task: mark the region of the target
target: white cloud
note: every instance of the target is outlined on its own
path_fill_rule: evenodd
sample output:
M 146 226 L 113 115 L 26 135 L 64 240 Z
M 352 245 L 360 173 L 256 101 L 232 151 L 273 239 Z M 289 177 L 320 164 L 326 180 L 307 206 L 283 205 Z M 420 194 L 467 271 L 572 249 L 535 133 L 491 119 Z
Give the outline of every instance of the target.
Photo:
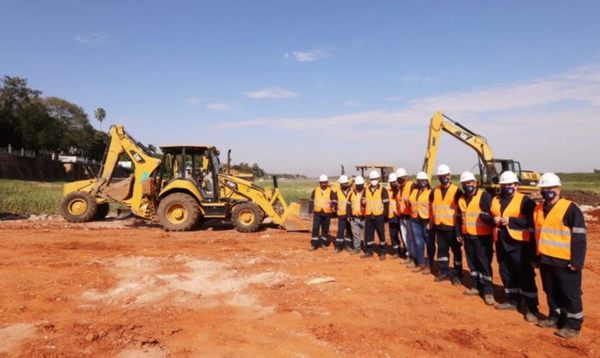
M 271 87 L 262 89 L 254 91 L 248 92 L 245 95 L 249 98 L 255 99 L 274 98 L 293 98 L 299 95 L 294 92 L 278 87 Z
M 226 103 L 210 103 L 205 106 L 206 109 L 213 111 L 231 111 L 232 109 L 230 105 Z
M 86 46 L 91 47 L 98 45 L 106 41 L 109 37 L 107 34 L 93 33 L 89 34 L 81 34 L 74 37 L 73 39 L 77 42 Z
M 294 51 L 284 54 L 284 58 L 288 59 L 292 59 L 299 62 L 314 62 L 322 60 L 331 57 L 332 54 L 330 52 L 323 49 L 318 48 L 313 50 L 305 51 Z

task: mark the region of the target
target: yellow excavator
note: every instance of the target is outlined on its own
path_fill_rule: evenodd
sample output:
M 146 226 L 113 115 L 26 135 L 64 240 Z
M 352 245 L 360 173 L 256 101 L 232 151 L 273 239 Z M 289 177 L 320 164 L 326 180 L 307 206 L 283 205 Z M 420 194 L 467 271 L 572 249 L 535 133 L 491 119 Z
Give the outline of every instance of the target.
M 439 147 L 441 132 L 443 131 L 448 133 L 463 143 L 469 146 L 476 151 L 479 160 L 479 185 L 489 191 L 494 193 L 499 187 L 499 177 L 502 172 L 509 170 L 514 172 L 518 177 L 520 181 L 520 191 L 529 193 L 540 191 L 536 186 L 540 178 L 540 174 L 536 172 L 523 170 L 521 168 L 520 162 L 512 159 L 498 159 L 493 157 L 492 150 L 485 137 L 476 133 L 440 112 L 436 112 L 431 119 L 429 130 L 429 135 L 423 168 L 431 180 Z
M 102 219 L 108 215 L 110 202 L 126 206 L 137 217 L 158 222 L 166 231 L 186 231 L 192 229 L 198 222 L 208 219 L 230 220 L 239 232 L 253 232 L 258 230 L 266 216 L 273 223 L 291 231 L 307 231 L 307 225 L 300 217 L 300 205 L 296 203 L 288 204 L 279 190 L 276 176 L 273 181 L 273 190 L 260 187 L 245 179 L 228 174 L 223 169 L 219 160 L 219 150 L 212 145 L 173 145 L 161 147 L 162 158 L 158 158 L 126 132 L 122 125 L 113 125 L 109 132 L 109 141 L 100 170 L 96 178 L 64 184 L 64 195 L 60 203 L 60 213 L 68 222 L 84 222 Z M 133 173 L 125 178 L 118 178 L 115 171 L 121 158 L 132 163 Z

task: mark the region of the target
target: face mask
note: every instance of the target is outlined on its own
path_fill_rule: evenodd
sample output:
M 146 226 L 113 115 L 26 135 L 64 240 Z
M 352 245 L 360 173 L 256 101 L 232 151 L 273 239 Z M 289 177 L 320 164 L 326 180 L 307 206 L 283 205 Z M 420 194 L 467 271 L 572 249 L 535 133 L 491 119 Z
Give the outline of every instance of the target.
M 475 186 L 473 185 L 464 185 L 463 187 L 464 193 L 468 195 L 472 195 L 475 191 Z
M 448 176 L 441 176 L 443 177 L 439 177 L 439 180 L 442 185 L 447 185 L 450 181 L 450 177 Z
M 542 196 L 546 202 L 551 202 L 556 196 L 556 192 L 555 192 L 551 190 L 543 190 L 541 193 Z
M 403 185 L 406 181 L 406 179 L 407 178 L 403 177 L 398 179 L 398 183 L 399 185 Z
M 375 187 L 376 185 L 377 187 L 378 181 L 376 180 L 371 180 L 370 182 L 371 186 Z
M 501 196 L 505 197 L 509 197 L 513 195 L 515 191 L 515 188 L 513 187 L 502 187 L 500 192 Z
M 356 185 L 356 190 L 358 191 L 362 191 L 364 189 L 364 185 Z
M 341 189 L 345 191 L 346 190 L 348 189 L 348 184 L 341 184 Z
M 321 183 L 319 184 L 321 189 L 323 190 L 327 189 L 328 185 L 327 183 Z
M 426 188 L 427 186 L 427 182 L 425 181 L 418 181 L 417 184 L 418 187 L 421 188 Z

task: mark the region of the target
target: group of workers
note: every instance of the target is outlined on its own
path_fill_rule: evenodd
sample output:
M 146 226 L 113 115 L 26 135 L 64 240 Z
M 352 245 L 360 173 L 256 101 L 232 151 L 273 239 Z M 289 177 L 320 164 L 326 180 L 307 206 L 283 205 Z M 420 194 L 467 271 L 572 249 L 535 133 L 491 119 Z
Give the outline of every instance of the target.
M 582 272 L 586 249 L 586 231 L 583 213 L 575 203 L 561 197 L 561 179 L 553 173 L 544 173 L 538 185 L 543 199 L 538 203 L 518 191 L 519 180 L 516 174 L 510 171 L 503 172 L 499 178 L 500 190 L 495 196 L 478 187 L 476 177 L 468 171 L 459 176 L 461 187 L 453 184 L 450 168 L 446 165 L 439 165 L 437 173 L 439 184 L 432 189 L 426 172 L 416 174 L 416 182 L 411 181 L 406 171 L 402 168 L 389 175 L 389 188 L 382 185 L 378 171 L 370 171 L 367 185 L 362 175 L 355 177 L 352 182 L 343 174 L 333 187 L 325 174 L 320 176 L 318 185 L 311 194 L 308 211 L 314 215 L 310 251 L 328 248 L 329 228 L 332 217 L 337 217 L 338 229 L 334 243 L 336 255 L 346 249 L 352 254 L 363 252 L 362 258 L 373 257 L 375 250 L 375 231 L 379 240 L 378 251 L 379 259 L 383 261 L 388 253 L 397 258 L 415 273 L 435 274 L 435 282 L 449 281 L 454 285 L 460 285 L 463 267 L 462 245 L 470 272 L 470 286 L 463 293 L 470 296 L 482 296 L 485 303 L 501 310 L 519 310 L 527 321 L 544 328 L 555 328 L 558 337 L 573 338 L 580 334 L 583 320 L 583 310 L 581 296 Z M 496 303 L 493 296 L 492 261 L 494 246 L 506 299 L 504 303 Z M 535 267 L 539 269 L 549 308 L 549 316 L 541 316 L 538 309 L 538 292 L 535 280 Z M 391 246 L 386 245 L 385 227 L 388 223 Z M 453 264 L 450 269 L 450 252 Z

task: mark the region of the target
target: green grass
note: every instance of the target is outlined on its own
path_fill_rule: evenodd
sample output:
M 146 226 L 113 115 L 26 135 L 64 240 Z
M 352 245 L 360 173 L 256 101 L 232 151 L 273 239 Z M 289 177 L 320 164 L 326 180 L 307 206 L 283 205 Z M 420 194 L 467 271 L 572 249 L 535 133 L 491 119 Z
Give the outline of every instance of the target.
M 26 215 L 55 214 L 58 213 L 58 204 L 62 196 L 62 183 L 53 183 L 15 180 L 0 179 L 0 213 L 8 213 Z
M 581 190 L 594 192 L 600 194 L 600 173 L 557 173 L 561 179 L 562 187 L 563 190 Z
M 315 180 L 303 179 L 293 179 L 285 180 L 279 179 L 278 184 L 281 192 L 288 203 L 294 202 L 298 202 L 300 198 L 304 198 L 309 199 L 312 191 L 316 186 L 317 184 Z M 257 185 L 267 188 L 272 188 L 272 182 L 266 180 L 261 182 L 259 181 L 256 182 Z

